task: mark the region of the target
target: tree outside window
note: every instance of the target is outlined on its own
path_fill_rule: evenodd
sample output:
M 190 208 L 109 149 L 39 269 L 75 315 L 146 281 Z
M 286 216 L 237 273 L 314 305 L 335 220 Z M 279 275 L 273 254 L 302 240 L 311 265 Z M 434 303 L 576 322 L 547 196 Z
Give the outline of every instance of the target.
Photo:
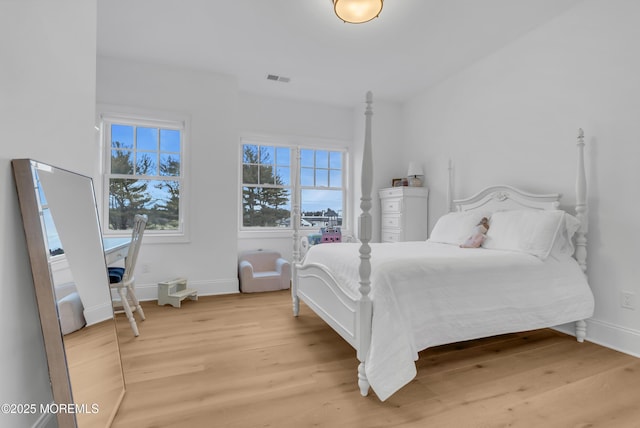
M 245 144 L 243 148 L 243 163 L 242 167 L 243 175 L 242 201 L 243 207 L 243 227 L 274 227 L 287 226 L 291 215 L 290 195 L 291 191 L 290 185 L 290 149 L 286 148 Z
M 107 225 L 108 231 L 122 231 L 132 229 L 134 214 L 144 214 L 148 216 L 147 230 L 152 233 L 180 232 L 182 228 L 180 201 L 183 174 L 181 161 L 183 146 L 182 127 L 157 126 L 147 123 L 107 122 L 107 133 L 109 144 L 109 163 L 107 176 L 108 184 L 108 214 Z
M 299 166 L 295 154 L 298 148 L 289 146 L 272 146 L 255 143 L 244 143 L 242 149 L 242 226 L 246 228 L 260 228 L 291 227 L 291 196 L 294 191 L 299 192 L 301 203 L 301 227 L 317 228 L 329 225 L 342 225 L 345 190 L 344 175 L 344 160 L 346 153 L 342 151 L 318 149 L 301 149 Z M 294 182 L 292 177 L 296 168 L 299 168 L 299 182 Z

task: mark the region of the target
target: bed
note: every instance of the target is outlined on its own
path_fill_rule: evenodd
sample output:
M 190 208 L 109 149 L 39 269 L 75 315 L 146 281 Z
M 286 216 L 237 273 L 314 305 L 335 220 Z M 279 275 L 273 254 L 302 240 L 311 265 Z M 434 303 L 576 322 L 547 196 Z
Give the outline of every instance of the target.
M 303 246 L 298 228 L 300 211 L 298 196 L 293 196 L 294 233 L 292 298 L 294 315 L 298 317 L 301 300 L 356 349 L 358 361 L 358 386 L 363 397 L 372 389 L 383 402 L 415 377 L 418 352 L 433 346 L 508 333 L 531 330 L 575 322 L 577 340 L 581 342 L 586 338 L 586 320 L 593 315 L 594 301 L 586 277 L 587 212 L 584 161 L 584 137 L 580 129 L 578 137 L 578 164 L 575 216 L 559 210 L 559 194 L 532 194 L 507 185 L 491 186 L 468 198 L 452 200 L 452 167 L 449 182 L 450 212 L 439 218 L 427 242 L 371 243 L 371 137 L 372 95 L 368 93 L 365 114 L 365 141 L 362 174 L 362 213 L 359 219 L 359 243 L 338 243 Z M 483 218 L 489 218 L 489 226 L 480 248 L 462 248 L 461 245 Z

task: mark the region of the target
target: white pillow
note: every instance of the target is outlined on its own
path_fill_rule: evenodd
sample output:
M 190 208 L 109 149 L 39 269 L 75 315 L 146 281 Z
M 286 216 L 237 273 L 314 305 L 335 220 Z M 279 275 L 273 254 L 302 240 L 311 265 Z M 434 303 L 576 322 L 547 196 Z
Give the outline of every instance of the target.
M 480 222 L 483 217 L 490 218 L 490 212 L 475 210 L 473 211 L 451 212 L 439 218 L 433 229 L 429 238 L 429 241 L 433 242 L 460 245 L 471 235 L 474 229 Z
M 559 232 L 564 225 L 564 218 L 565 212 L 560 210 L 513 210 L 494 213 L 491 218 L 489 231 L 485 240 L 482 245 L 484 248 L 493 249 L 517 251 L 531 254 L 545 260 L 549 255 Z
M 572 257 L 575 251 L 572 239 L 574 234 L 576 233 L 580 226 L 580 221 L 575 217 L 565 212 L 564 217 L 564 223 L 556 237 L 556 239 L 552 248 L 550 255 L 558 259 Z

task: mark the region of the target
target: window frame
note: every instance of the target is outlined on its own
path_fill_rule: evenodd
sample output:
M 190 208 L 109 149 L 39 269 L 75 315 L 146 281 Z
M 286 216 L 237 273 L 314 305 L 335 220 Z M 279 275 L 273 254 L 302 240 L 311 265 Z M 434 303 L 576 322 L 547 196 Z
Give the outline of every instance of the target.
M 109 184 L 111 178 L 138 178 L 152 180 L 169 180 L 166 176 L 159 175 L 159 170 L 155 176 L 140 176 L 124 174 L 111 174 L 111 124 L 126 125 L 162 129 L 179 130 L 181 134 L 180 149 L 180 176 L 171 176 L 170 181 L 178 181 L 180 186 L 179 213 L 179 228 L 175 230 L 162 230 L 146 229 L 145 234 L 145 243 L 162 243 L 189 242 L 189 178 L 189 166 L 188 162 L 190 118 L 185 114 L 102 106 L 100 116 L 100 127 L 101 161 L 102 193 L 100 197 L 101 227 L 103 237 L 107 238 L 126 237 L 130 236 L 131 230 L 109 230 Z
M 295 152 L 293 151 L 291 146 L 276 143 L 260 141 L 253 138 L 242 138 L 240 146 L 240 178 L 239 182 L 240 186 L 240 195 L 239 199 L 240 205 L 240 219 L 239 226 L 241 230 L 285 230 L 289 230 L 291 227 L 265 226 L 244 226 L 244 214 L 243 197 L 244 187 L 258 187 L 277 189 L 285 189 L 289 191 L 289 198 L 290 212 L 292 208 L 291 201 L 294 189 L 293 180 L 294 182 L 294 167 L 295 161 L 294 157 Z M 260 147 L 273 147 L 276 153 L 278 148 L 284 148 L 289 150 L 289 175 L 288 179 L 289 185 L 282 185 L 262 183 L 244 183 L 244 145 L 254 145 Z M 276 159 L 273 159 L 273 167 L 284 164 L 276 164 Z M 263 165 L 261 163 L 257 165 Z
M 346 142 L 333 140 L 321 140 L 259 135 L 246 133 L 241 135 L 239 142 L 239 159 L 238 190 L 239 194 L 238 215 L 239 220 L 238 224 L 240 237 L 254 237 L 263 236 L 268 237 L 285 236 L 290 237 L 293 230 L 292 224 L 293 202 L 293 191 L 298 192 L 300 199 L 302 190 L 311 189 L 342 190 L 342 233 L 349 233 L 350 223 L 348 200 L 350 185 L 350 174 L 349 147 Z M 284 188 L 290 188 L 290 202 L 291 208 L 290 225 L 286 227 L 280 227 L 244 226 L 243 217 L 243 189 L 245 184 L 243 178 L 243 163 L 244 155 L 243 148 L 244 144 L 285 148 L 290 149 L 290 186 Z M 298 157 L 298 151 L 307 150 L 337 152 L 341 152 L 341 187 L 301 186 L 301 175 L 299 175 L 299 182 L 295 183 L 296 173 L 300 168 Z M 319 231 L 319 226 L 300 226 L 300 232 L 315 232 Z M 302 212 L 302 199 L 299 206 Z
M 63 252 L 56 254 L 52 254 L 51 242 L 49 238 L 49 231 L 46 226 L 47 224 L 45 212 L 48 211 L 51 218 L 52 225 L 55 230 L 55 235 L 58 240 L 60 240 L 58 232 L 50 212 L 49 203 L 43 203 L 43 198 L 46 200 L 38 175 L 37 170 L 33 170 L 35 187 L 34 190 L 38 197 L 36 198 L 37 202 L 38 210 L 42 231 L 45 238 L 45 244 L 47 252 L 47 256 L 50 262 L 53 263 L 60 260 L 66 259 L 65 253 L 61 241 L 59 249 Z

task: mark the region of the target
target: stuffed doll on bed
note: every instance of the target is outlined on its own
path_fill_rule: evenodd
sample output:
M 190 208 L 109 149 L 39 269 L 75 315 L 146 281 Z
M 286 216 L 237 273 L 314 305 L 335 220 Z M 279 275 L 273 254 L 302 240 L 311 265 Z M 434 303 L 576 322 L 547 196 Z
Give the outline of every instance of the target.
M 483 217 L 476 227 L 474 229 L 472 235 L 467 238 L 460 246 L 462 248 L 479 248 L 486 238 L 486 234 L 489 228 L 489 220 L 487 217 Z

